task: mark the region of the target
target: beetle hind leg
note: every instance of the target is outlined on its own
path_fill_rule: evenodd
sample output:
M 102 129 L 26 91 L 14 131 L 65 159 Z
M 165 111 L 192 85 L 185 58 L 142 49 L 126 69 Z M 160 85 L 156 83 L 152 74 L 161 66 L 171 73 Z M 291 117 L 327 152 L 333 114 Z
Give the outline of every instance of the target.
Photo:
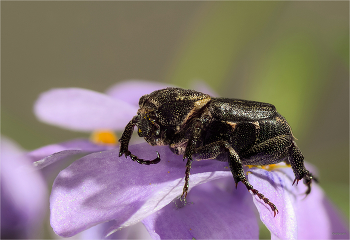
M 294 178 L 293 184 L 293 186 L 296 181 L 297 185 L 299 180 L 303 179 L 304 184 L 306 185 L 308 189 L 305 193 L 307 195 L 311 192 L 311 188 L 312 180 L 313 180 L 317 182 L 319 181 L 305 168 L 304 163 L 304 157 L 294 141 L 293 141 L 291 146 L 289 150 L 289 154 L 290 158 L 289 160 L 291 164 L 293 171 L 295 175 L 295 180 Z
M 253 186 L 248 182 L 246 178 L 240 181 L 247 187 L 248 191 L 250 191 L 255 195 L 257 195 L 260 199 L 264 201 L 265 204 L 269 205 L 271 209 L 274 213 L 274 218 L 278 212 L 279 212 L 276 206 L 267 198 L 257 190 L 253 188 Z M 236 189 L 237 187 L 237 182 L 236 184 Z
M 257 190 L 253 188 L 253 187 L 248 181 L 245 175 L 241 161 L 239 156 L 230 144 L 226 141 L 220 140 L 221 141 L 214 142 L 194 150 L 194 155 L 202 159 L 213 159 L 217 157 L 224 152 L 228 152 L 229 158 L 228 162 L 237 188 L 237 184 L 241 181 L 247 188 L 249 192 L 250 191 L 255 195 L 256 195 L 268 205 L 274 213 L 275 217 L 278 212 L 277 207 L 267 198 Z
M 234 178 L 236 184 L 236 188 L 239 181 L 240 181 L 245 185 L 248 190 L 249 191 L 250 191 L 255 195 L 257 195 L 260 199 L 264 201 L 264 203 L 268 205 L 274 213 L 274 218 L 278 212 L 278 210 L 276 206 L 267 198 L 257 190 L 253 188 L 253 187 L 248 181 L 245 175 L 243 168 L 243 166 L 236 151 L 230 146 L 229 150 L 230 156 L 229 165 Z
M 292 135 L 280 135 L 263 142 L 254 146 L 246 151 L 242 152 L 241 155 L 243 158 L 245 164 L 253 164 L 248 160 L 253 161 L 258 158 L 257 164 L 271 164 L 279 162 L 285 158 L 284 162 L 292 167 L 295 177 L 293 184 L 297 183 L 302 179 L 304 180 L 304 184 L 306 185 L 308 189 L 305 193 L 308 194 L 311 192 L 311 184 L 314 179 L 317 183 L 317 179 L 305 168 L 304 163 L 304 157 L 294 141 Z M 263 159 L 263 162 L 259 162 L 261 159 Z M 258 155 L 262 153 L 264 155 Z M 264 159 L 265 156 L 267 156 L 265 160 Z

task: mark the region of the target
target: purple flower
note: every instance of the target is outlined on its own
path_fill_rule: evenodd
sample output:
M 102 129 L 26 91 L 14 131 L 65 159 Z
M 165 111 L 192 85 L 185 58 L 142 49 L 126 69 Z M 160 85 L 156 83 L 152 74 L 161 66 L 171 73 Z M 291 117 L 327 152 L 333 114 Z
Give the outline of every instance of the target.
M 291 168 L 281 168 L 271 171 L 253 168 L 248 175 L 249 182 L 275 204 L 279 211 L 276 217 L 268 206 L 256 196 L 247 191 L 244 185 L 240 183 L 238 189 L 234 189 L 234 180 L 226 162 L 211 160 L 193 162 L 190 179 L 190 190 L 186 206 L 182 207 L 176 199 L 181 195 L 184 182 L 185 163 L 180 156 L 173 154 L 166 145 L 153 147 L 145 143 L 129 146 L 130 152 L 144 159 L 154 159 L 158 150 L 162 159 L 159 164 L 147 166 L 138 164 L 129 158 L 119 157 L 119 148 L 95 152 L 88 147 L 84 149 L 87 155 L 76 161 L 58 175 L 53 185 L 50 199 L 51 225 L 57 234 L 64 237 L 69 237 L 101 223 L 110 222 L 102 228 L 106 235 L 117 234 L 123 228 L 142 222 L 153 239 L 170 238 L 258 238 L 259 231 L 255 209 L 259 212 L 260 218 L 270 231 L 272 238 L 287 239 L 308 239 L 349 238 L 349 232 L 333 206 L 327 199 L 319 186 L 314 184 L 311 194 L 304 199 L 305 185 L 292 186 L 294 175 Z M 107 91 L 109 96 L 82 89 L 57 89 L 44 93 L 39 99 L 35 108 L 38 117 L 43 121 L 73 130 L 90 131 L 98 129 L 108 129 L 121 130 L 136 112 L 138 97 L 155 89 L 151 85 L 132 82 L 116 86 Z M 62 154 L 66 157 L 77 152 L 61 152 L 49 156 L 41 161 L 42 166 L 61 159 Z
M 61 172 L 54 183 L 50 200 L 51 204 L 51 225 L 57 234 L 66 237 L 73 236 L 79 232 L 100 223 L 113 220 L 114 224 L 106 233 L 112 233 L 116 230 L 142 221 L 154 239 L 165 238 L 258 238 L 258 228 L 256 216 L 253 210 L 251 196 L 242 184 L 238 185 L 238 190 L 234 190 L 232 174 L 227 167 L 227 163 L 216 161 L 208 161 L 194 162 L 191 170 L 190 185 L 192 189 L 188 196 L 188 204 L 184 207 L 180 208 L 172 201 L 182 193 L 185 164 L 180 156 L 175 155 L 166 147 L 152 147 L 145 143 L 130 146 L 130 150 L 137 155 L 147 158 L 153 158 L 157 150 L 162 157 L 163 161 L 156 165 L 144 166 L 123 157 L 118 158 L 118 149 L 88 155 L 80 159 Z M 338 237 L 348 237 L 348 231 L 318 185 L 314 185 L 311 194 L 305 199 L 302 193 L 307 189 L 301 184 L 292 187 L 293 173 L 289 167 L 270 172 L 262 169 L 251 169 L 248 178 L 252 185 L 271 199 L 279 209 L 279 214 L 275 217 L 268 206 L 255 196 L 253 196 L 254 203 L 260 214 L 261 219 L 271 232 L 273 237 L 284 239 L 302 239 L 307 238 L 322 239 Z M 221 178 L 221 188 L 210 181 Z M 342 233 L 345 235 L 332 235 L 332 233 Z
M 46 123 L 61 127 L 67 129 L 78 131 L 90 132 L 103 129 L 112 130 L 123 130 L 126 125 L 137 112 L 139 98 L 144 95 L 152 92 L 173 85 L 136 80 L 129 80 L 129 81 L 118 83 L 106 90 L 106 94 L 99 93 L 94 91 L 78 88 L 69 88 L 53 89 L 40 95 L 34 107 L 34 112 L 38 119 Z M 199 84 L 199 82 L 194 82 L 194 86 L 198 89 L 214 96 L 217 95 L 203 84 Z
M 134 80 L 117 84 L 108 89 L 106 94 L 99 93 L 94 91 L 78 88 L 71 88 L 53 89 L 42 94 L 38 99 L 34 107 L 34 111 L 39 120 L 54 125 L 64 128 L 76 131 L 81 131 L 90 132 L 103 129 L 112 130 L 123 130 L 126 125 L 136 113 L 138 108 L 138 99 L 143 95 L 151 92 L 155 90 L 163 88 L 170 85 L 159 84 L 142 81 L 138 81 Z
M 40 173 L 34 170 L 29 159 L 25 155 L 23 150 L 18 147 L 15 143 L 5 137 L 1 137 L 1 238 L 38 238 L 38 232 L 42 226 L 44 215 L 48 208 L 46 184 L 44 182 Z
M 118 149 L 98 153 L 94 153 L 80 159 L 61 172 L 54 182 L 52 194 L 50 199 L 51 205 L 51 224 L 55 232 L 61 236 L 68 237 L 95 225 L 107 221 L 114 220 L 115 224 L 110 232 L 119 228 L 132 225 L 150 216 L 146 225 L 149 231 L 151 226 L 159 227 L 153 223 L 157 218 L 170 212 L 165 210 L 159 211 L 182 193 L 185 164 L 180 156 L 175 155 L 166 147 L 151 147 L 146 143 L 130 146 L 131 151 L 146 158 L 152 158 L 157 150 L 164 160 L 154 166 L 144 166 L 123 157 L 118 157 Z M 243 234 L 235 235 L 239 238 L 258 238 L 258 228 L 255 216 L 250 204 L 243 201 L 239 205 L 237 200 L 232 196 L 210 186 L 205 186 L 197 190 L 197 194 L 188 197 L 188 201 L 202 199 L 200 209 L 206 207 L 222 219 L 222 223 L 215 227 L 220 231 L 224 238 L 231 237 L 232 232 L 227 230 L 228 223 L 245 222 L 250 226 L 245 229 L 241 229 Z M 233 175 L 225 168 L 227 164 L 219 161 L 204 161 L 195 163 L 196 167 L 191 168 L 191 187 L 216 179 Z M 181 226 L 173 226 L 180 229 L 183 227 L 188 229 L 188 233 L 184 233 L 186 237 L 192 236 L 202 238 L 207 236 L 209 226 L 216 224 L 218 219 L 204 212 L 202 217 L 192 212 L 191 218 L 200 217 L 194 221 L 189 221 Z M 181 223 L 181 214 L 189 215 L 188 210 L 199 207 L 197 202 L 175 211 L 174 220 L 169 222 L 161 221 L 170 224 Z M 215 190 L 220 197 L 216 200 L 211 197 L 215 195 Z M 235 210 L 243 209 L 244 213 L 236 214 Z M 160 228 L 166 233 L 171 234 L 167 228 Z M 232 212 L 228 212 L 228 206 L 232 206 Z M 174 234 L 182 232 L 174 230 Z M 194 233 L 189 230 L 192 226 Z M 171 238 L 178 238 L 173 234 Z M 206 235 L 197 235 L 204 232 Z M 169 211 L 173 210 L 169 205 Z

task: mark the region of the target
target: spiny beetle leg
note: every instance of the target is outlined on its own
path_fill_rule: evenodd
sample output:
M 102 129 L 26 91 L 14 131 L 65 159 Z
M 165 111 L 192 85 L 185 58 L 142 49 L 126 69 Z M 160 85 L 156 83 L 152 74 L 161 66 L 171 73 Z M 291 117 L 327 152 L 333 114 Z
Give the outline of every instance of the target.
M 136 156 L 130 153 L 132 152 L 129 151 L 127 151 L 123 153 L 119 153 L 119 156 L 123 156 L 121 155 L 125 154 L 125 157 L 130 156 L 130 158 L 134 161 L 138 162 L 140 164 L 148 165 L 155 164 L 159 163 L 161 159 L 160 160 L 160 156 L 158 152 L 157 153 L 157 158 L 156 158 L 152 160 L 148 160 L 140 159 Z
M 297 185 L 299 180 L 303 179 L 304 184 L 307 186 L 307 190 L 305 193 L 307 196 L 311 191 L 311 186 L 312 180 L 315 180 L 317 183 L 317 179 L 305 168 L 304 163 L 304 157 L 301 152 L 300 150 L 294 141 L 292 141 L 292 144 L 289 149 L 289 154 L 290 156 L 289 161 L 291 164 L 294 173 L 296 177 L 293 182 L 293 186 L 296 181 Z
M 190 172 L 192 161 L 191 157 L 190 159 L 189 157 L 186 164 L 185 179 L 185 184 L 183 188 L 183 195 L 182 193 L 181 197 L 185 202 L 186 200 L 186 199 L 189 187 L 189 178 Z
M 317 178 L 314 177 L 309 171 L 305 169 L 305 173 L 303 179 L 304 179 L 303 181 L 304 183 L 307 187 L 307 189 L 305 193 L 307 195 L 311 193 L 311 189 L 312 181 L 314 181 L 318 182 Z M 293 185 L 294 185 L 296 181 L 296 185 L 298 185 L 298 182 L 302 179 L 295 178 L 292 184 Z
M 245 185 L 249 191 L 250 191 L 255 195 L 257 195 L 260 199 L 264 201 L 265 204 L 269 205 L 271 209 L 274 213 L 274 217 L 277 215 L 275 214 L 279 212 L 275 205 L 267 198 L 257 190 L 253 188 L 253 186 L 245 179 L 241 179 L 242 183 L 245 184 Z
M 157 153 L 157 158 L 156 158 L 152 160 L 146 160 L 140 159 L 136 156 L 131 154 L 130 156 L 133 161 L 137 161 L 139 164 L 143 164 L 148 165 L 155 164 L 159 163 L 161 159 L 160 160 L 160 156 L 158 152 Z
M 193 123 L 192 124 L 191 129 L 192 135 L 188 141 L 183 159 L 184 161 L 186 157 L 188 160 L 192 160 L 192 154 L 194 153 L 198 140 L 200 139 L 203 125 L 202 121 L 199 119 L 195 119 Z M 187 163 L 188 165 L 188 162 Z

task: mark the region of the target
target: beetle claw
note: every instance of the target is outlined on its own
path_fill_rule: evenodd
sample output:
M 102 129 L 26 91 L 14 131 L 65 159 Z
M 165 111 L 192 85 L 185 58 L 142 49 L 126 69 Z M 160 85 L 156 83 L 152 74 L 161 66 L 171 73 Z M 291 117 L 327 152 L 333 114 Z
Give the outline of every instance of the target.
M 298 184 L 298 183 L 300 180 L 296 178 L 295 178 L 292 184 L 292 187 L 295 183 L 295 181 L 297 186 Z
M 129 156 L 132 160 L 138 162 L 139 164 L 143 164 L 148 165 L 155 164 L 159 163 L 161 159 L 160 158 L 159 152 L 157 151 L 156 150 L 157 156 L 155 159 L 151 160 L 146 160 L 138 158 L 136 155 L 131 154 L 130 150 L 125 152 L 121 152 L 120 151 L 119 156 L 122 156 L 124 153 L 126 158 Z
M 308 186 L 307 187 L 306 193 L 305 191 L 306 196 L 311 193 L 311 186 L 312 180 L 310 179 L 309 181 L 305 181 L 304 179 L 304 183 Z

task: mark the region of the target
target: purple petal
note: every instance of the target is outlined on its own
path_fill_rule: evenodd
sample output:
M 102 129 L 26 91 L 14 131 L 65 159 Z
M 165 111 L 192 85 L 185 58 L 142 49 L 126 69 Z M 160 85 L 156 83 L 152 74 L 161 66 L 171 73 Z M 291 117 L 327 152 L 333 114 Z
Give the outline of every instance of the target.
M 92 131 L 98 129 L 104 129 L 119 130 L 123 129 L 126 125 L 137 112 L 137 108 L 134 106 L 119 100 L 115 99 L 103 94 L 89 90 L 76 88 L 66 88 L 64 89 L 55 89 L 42 93 L 35 104 L 34 109 L 35 114 L 41 121 L 64 128 L 79 131 Z
M 339 216 L 330 205 L 319 185 L 314 182 L 311 193 L 306 197 L 305 194 L 307 187 L 301 182 L 296 186 L 291 186 L 295 177 L 291 168 L 283 168 L 271 172 L 261 169 L 251 169 L 252 174 L 249 174 L 249 182 L 261 193 L 265 195 L 271 202 L 275 204 L 279 212 L 274 218 L 273 213 L 269 207 L 261 200 L 256 196 L 254 196 L 254 202 L 259 211 L 261 220 L 271 232 L 272 239 L 327 239 L 337 237 L 343 238 L 349 234 L 347 229 Z M 340 236 L 332 234 L 333 232 L 342 233 Z
M 341 217 L 331 202 L 330 202 L 321 188 L 317 183 L 313 183 L 311 192 L 306 198 L 303 194 L 308 188 L 303 184 L 298 185 L 298 194 L 299 192 L 297 206 L 298 236 L 299 239 L 349 239 L 349 231 L 345 224 L 345 221 Z
M 21 149 L 8 139 L 2 137 L 1 140 L 1 238 L 33 238 L 35 233 L 41 226 L 44 214 L 47 210 L 47 193 L 46 186 L 39 172 L 33 171 L 29 159 L 26 158 Z
M 121 82 L 114 85 L 108 89 L 107 88 L 106 94 L 112 97 L 113 98 L 121 100 L 126 102 L 134 106 L 138 107 L 139 100 L 143 95 L 148 94 L 156 90 L 162 89 L 173 86 L 174 85 L 155 82 L 139 80 L 129 80 L 127 81 Z
M 261 169 L 251 169 L 252 174 L 248 174 L 248 178 L 251 185 L 261 193 L 273 203 L 274 203 L 279 212 L 275 218 L 272 209 L 255 195 L 253 199 L 256 206 L 260 214 L 260 217 L 262 221 L 270 231 L 271 235 L 275 235 L 277 238 L 284 239 L 297 239 L 297 228 L 296 203 L 295 186 L 292 186 L 292 181 L 283 171 L 268 171 Z M 289 169 L 284 169 L 287 171 L 293 171 L 290 167 Z
M 347 225 L 345 220 L 340 215 L 338 211 L 333 205 L 330 201 L 330 200 L 325 197 L 324 195 L 323 200 L 323 206 L 326 210 L 328 223 L 331 225 L 330 231 L 328 233 L 329 239 L 350 239 L 349 230 L 349 226 Z M 301 213 L 299 215 L 302 217 Z M 299 236 L 305 236 L 303 235 L 299 234 L 301 235 Z M 303 210 L 299 211 L 302 212 L 302 211 Z
M 109 239 L 152 239 L 150 235 L 143 224 L 140 222 L 136 224 L 119 230 L 107 237 Z M 95 226 L 86 230 L 79 234 L 79 236 L 83 239 L 105 239 L 107 235 L 111 228 L 114 229 L 113 227 L 115 223 L 115 221 L 109 221 L 111 222 L 106 222 Z
M 66 169 L 60 172 L 53 185 L 50 201 L 51 217 L 51 226 L 58 235 L 66 237 L 72 236 L 99 223 L 112 220 L 116 220 L 116 226 L 121 228 L 132 225 L 161 209 L 182 193 L 184 182 L 184 175 L 186 162 L 182 161 L 182 156 L 178 156 L 172 153 L 168 147 L 164 146 L 151 147 L 148 143 L 130 146 L 130 151 L 134 154 L 146 159 L 156 158 L 155 150 L 159 152 L 162 160 L 159 164 L 147 166 L 139 164 L 123 157 L 119 157 L 118 149 L 88 155 L 76 161 Z M 202 161 L 193 163 L 191 171 L 190 188 L 214 179 L 231 176 L 231 172 L 226 168 L 227 163 L 216 161 Z
M 108 150 L 115 147 L 107 145 L 97 145 L 86 139 L 76 139 L 70 141 L 49 145 L 43 147 L 32 151 L 27 153 L 27 155 L 34 163 L 35 169 L 41 169 L 58 161 L 62 161 L 66 160 L 71 157 L 80 154 L 88 154 L 94 152 Z
M 226 178 L 231 184 L 230 191 L 224 191 L 220 189 L 211 182 L 194 187 L 188 195 L 188 204 L 182 208 L 177 208 L 173 202 L 169 204 L 165 207 L 143 220 L 143 222 L 151 235 L 153 239 L 240 239 L 257 239 L 259 236 L 259 229 L 256 216 L 253 210 L 254 206 L 250 195 L 246 188 L 233 189 L 234 180 L 232 176 Z

